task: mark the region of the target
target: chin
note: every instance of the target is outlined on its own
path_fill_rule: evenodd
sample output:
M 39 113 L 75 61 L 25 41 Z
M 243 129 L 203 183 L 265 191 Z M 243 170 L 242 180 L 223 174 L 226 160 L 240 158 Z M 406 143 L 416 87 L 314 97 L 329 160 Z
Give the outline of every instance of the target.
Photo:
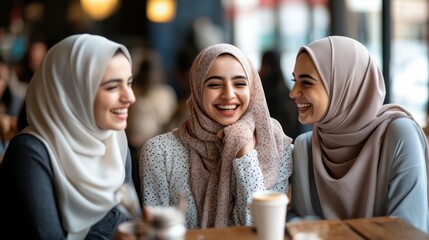
M 233 124 L 237 122 L 239 120 L 235 120 L 231 121 L 219 121 L 218 123 L 224 126 L 228 126 Z
M 109 127 L 108 130 L 119 131 L 125 130 L 126 126 L 127 125 L 113 125 Z
M 306 124 L 310 124 L 310 122 L 305 120 L 306 119 L 303 119 L 299 118 L 298 120 L 301 124 L 306 125 Z

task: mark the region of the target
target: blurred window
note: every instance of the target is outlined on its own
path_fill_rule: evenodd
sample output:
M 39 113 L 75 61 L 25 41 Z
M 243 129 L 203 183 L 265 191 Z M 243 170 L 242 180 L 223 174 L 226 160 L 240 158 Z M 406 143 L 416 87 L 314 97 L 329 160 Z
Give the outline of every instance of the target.
M 282 65 L 287 83 L 289 87 L 296 54 L 300 46 L 304 45 L 314 40 L 331 34 L 330 25 L 331 14 L 329 4 L 340 4 L 343 11 L 340 15 L 344 18 L 344 35 L 354 38 L 364 44 L 369 50 L 379 65 L 383 70 L 382 53 L 382 0 L 346 0 L 342 2 L 334 0 L 258 0 L 244 1 L 222 0 L 230 21 L 233 43 L 242 49 L 251 59 L 255 66 L 259 68 L 262 52 L 267 49 L 272 48 L 279 50 L 282 55 Z M 428 102 L 429 78 L 429 52 L 428 48 L 429 40 L 429 0 L 393 0 L 389 2 L 391 9 L 391 36 L 390 71 L 390 102 L 397 103 L 410 110 L 418 122 L 425 127 L 427 116 L 426 107 Z
M 294 65 L 296 54 L 300 46 L 304 45 L 318 38 L 324 37 L 329 34 L 329 19 L 328 0 L 240 0 L 236 1 L 232 0 L 222 0 L 228 21 L 231 26 L 232 42 L 247 54 L 256 68 L 259 69 L 263 52 L 268 49 L 276 49 L 282 54 L 282 65 L 287 85 L 291 87 L 292 70 Z
M 429 66 L 428 57 L 429 53 L 428 46 L 429 2 L 426 0 L 392 0 L 392 41 L 391 46 L 392 50 L 391 59 L 391 80 L 392 102 L 398 103 L 409 109 L 416 119 L 422 126 L 426 125 L 427 114 L 426 109 L 428 98 L 428 91 L 429 77 L 428 70 Z

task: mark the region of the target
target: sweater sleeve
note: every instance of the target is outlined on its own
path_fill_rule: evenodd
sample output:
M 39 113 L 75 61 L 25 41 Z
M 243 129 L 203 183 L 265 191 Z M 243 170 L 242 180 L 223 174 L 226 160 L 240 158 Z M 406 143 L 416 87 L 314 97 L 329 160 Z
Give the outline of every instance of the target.
M 293 172 L 291 177 L 292 191 L 292 197 L 287 215 L 287 221 L 293 221 L 316 220 L 324 218 L 319 214 L 317 214 L 317 208 L 315 208 L 319 202 L 317 195 L 317 192 L 314 180 L 311 176 L 312 169 L 310 157 L 311 151 L 311 143 L 312 131 L 305 133 L 298 136 L 295 141 L 293 152 Z
M 233 222 L 228 225 L 252 225 L 252 221 L 248 205 L 254 192 L 264 190 L 269 190 L 283 192 L 287 193 L 289 186 L 289 178 L 292 173 L 292 153 L 293 145 L 289 145 L 282 154 L 279 169 L 279 174 L 275 185 L 270 189 L 266 189 L 264 186 L 264 178 L 259 165 L 257 151 L 255 150 L 244 156 L 233 161 L 233 171 L 232 186 L 234 190 L 234 196 L 235 202 L 233 212 Z
M 31 135 L 21 134 L 14 138 L 10 143 L 5 155 L 0 174 L 0 180 L 1 204 L 0 202 L 1 228 L 5 238 L 12 237 L 18 239 L 65 239 L 65 233 L 62 228 L 60 214 L 58 210 L 54 189 L 54 178 L 49 156 L 47 150 L 41 141 Z M 15 229 L 26 229 L 23 231 L 18 231 Z
M 392 161 L 389 177 L 389 181 L 386 211 L 390 215 L 399 217 L 423 231 L 428 232 L 428 218 L 429 214 L 428 207 L 428 188 L 426 167 L 427 161 L 425 154 L 426 147 L 425 137 L 422 133 L 419 126 L 408 119 L 403 118 L 395 120 L 391 123 L 386 133 L 383 150 L 388 158 Z
M 19 134 L 11 141 L 5 154 L 3 163 L 0 170 L 0 217 L 0 239 L 66 239 L 66 233 L 63 229 L 55 191 L 55 180 L 48 151 L 42 142 L 34 136 L 27 134 Z M 98 239 L 105 237 L 109 238 L 112 234 L 118 224 L 128 219 L 126 215 L 120 212 L 117 208 L 113 208 L 98 222 L 93 226 L 88 234 L 88 238 L 94 237 Z M 131 167 L 130 158 L 128 157 L 126 163 L 126 177 L 125 181 L 131 181 Z M 16 231 L 16 229 L 25 229 L 25 231 Z

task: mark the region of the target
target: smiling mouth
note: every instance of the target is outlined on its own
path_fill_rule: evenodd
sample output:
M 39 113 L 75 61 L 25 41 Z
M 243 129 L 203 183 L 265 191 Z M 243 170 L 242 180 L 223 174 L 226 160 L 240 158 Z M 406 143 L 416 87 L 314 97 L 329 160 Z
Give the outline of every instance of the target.
M 126 114 L 128 113 L 128 109 L 126 108 L 123 108 L 119 109 L 112 109 L 111 112 L 115 114 Z
M 297 106 L 299 110 L 305 110 L 310 108 L 311 106 L 312 108 L 312 104 L 306 103 L 298 103 Z
M 216 108 L 222 110 L 233 110 L 237 109 L 238 105 L 216 105 Z

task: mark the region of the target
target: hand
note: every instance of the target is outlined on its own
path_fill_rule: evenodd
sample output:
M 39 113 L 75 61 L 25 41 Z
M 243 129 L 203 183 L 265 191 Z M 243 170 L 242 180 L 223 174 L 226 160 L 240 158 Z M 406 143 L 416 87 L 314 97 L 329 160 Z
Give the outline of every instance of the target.
M 112 239 L 115 240 L 137 240 L 137 236 L 135 236 L 132 234 L 126 233 L 118 230 L 118 231 L 114 232 L 116 233 L 114 234 Z
M 253 138 L 237 153 L 236 158 L 239 158 L 245 155 L 254 150 L 256 143 L 256 139 L 254 135 L 253 134 Z
M 149 226 L 149 222 L 143 220 L 137 225 L 135 230 L 135 234 L 132 233 L 133 230 L 130 228 L 134 227 L 132 226 L 131 225 L 129 229 L 122 229 L 122 231 L 119 227 L 118 229 L 114 234 L 112 239 L 115 240 L 135 240 L 144 239 L 147 235 Z M 122 224 L 129 223 L 127 222 L 126 222 Z
M 115 240 L 134 240 L 145 239 L 145 236 L 146 238 L 148 232 L 150 215 L 149 211 L 145 208 L 143 210 L 143 216 L 142 220 L 138 225 L 136 229 L 136 233 L 135 234 L 129 233 L 133 231 L 128 229 L 129 230 L 121 231 L 118 227 L 117 231 L 114 234 L 112 239 Z

